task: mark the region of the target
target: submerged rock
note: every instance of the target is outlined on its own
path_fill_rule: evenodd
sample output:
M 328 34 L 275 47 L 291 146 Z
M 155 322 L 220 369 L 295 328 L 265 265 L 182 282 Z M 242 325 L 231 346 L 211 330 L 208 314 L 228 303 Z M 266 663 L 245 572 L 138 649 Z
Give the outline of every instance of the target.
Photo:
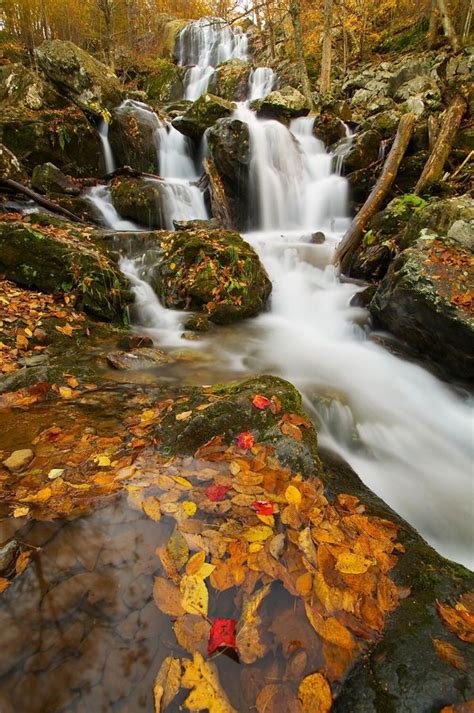
M 275 119 L 288 123 L 290 119 L 305 116 L 309 113 L 309 108 L 306 99 L 303 94 L 293 87 L 289 86 L 285 86 L 272 92 L 262 99 L 254 101 L 251 105 L 257 112 L 258 116 Z
M 209 92 L 214 95 L 218 96 L 229 101 L 245 101 L 248 93 L 248 84 L 251 71 L 251 66 L 248 62 L 238 59 L 231 59 L 219 65 L 211 78 L 209 86 Z
M 124 351 L 111 352 L 107 354 L 106 358 L 109 365 L 118 370 L 140 370 L 152 368 L 160 365 L 173 363 L 174 359 L 158 348 L 141 347 L 128 352 Z
M 51 293 L 72 291 L 77 295 L 78 305 L 94 316 L 107 321 L 126 319 L 126 305 L 131 299 L 125 279 L 111 259 L 90 240 L 90 229 L 82 231 L 77 225 L 46 216 L 38 215 L 31 218 L 29 223 L 17 222 L 0 222 L 0 270 L 7 278 L 21 285 Z
M 51 163 L 46 163 L 35 167 L 32 174 L 31 183 L 32 187 L 42 193 L 62 193 L 72 195 L 78 195 L 81 191 L 76 184 L 57 167 Z
M 17 450 L 10 454 L 8 458 L 3 461 L 2 465 L 8 470 L 15 473 L 25 469 L 28 465 L 34 458 L 34 452 L 30 449 L 20 449 L 22 450 Z
M 184 328 L 193 332 L 205 332 L 209 331 L 210 327 L 208 317 L 205 315 L 199 314 L 195 314 L 188 317 L 184 323 Z
M 219 119 L 230 116 L 236 108 L 234 104 L 219 97 L 209 94 L 205 94 L 195 101 L 183 115 L 176 118 L 172 122 L 174 127 L 182 133 L 189 137 L 197 140 L 201 138 L 205 131 L 209 128 Z
M 168 308 L 204 310 L 211 321 L 220 324 L 227 324 L 256 314 L 264 308 L 271 291 L 271 283 L 255 251 L 238 233 L 224 230 L 195 230 L 162 233 L 160 239 L 163 256 L 153 268 L 152 281 L 155 290 Z
M 99 117 L 120 103 L 123 93 L 119 80 L 110 68 L 70 41 L 56 40 L 45 40 L 35 51 L 35 56 L 39 66 L 61 94 L 67 97 L 85 111 Z

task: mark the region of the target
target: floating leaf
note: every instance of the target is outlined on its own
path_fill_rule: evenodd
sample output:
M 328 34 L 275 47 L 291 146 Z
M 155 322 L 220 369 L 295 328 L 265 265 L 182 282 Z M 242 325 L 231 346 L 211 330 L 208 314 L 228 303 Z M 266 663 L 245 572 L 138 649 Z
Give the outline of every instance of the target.
M 261 618 L 257 612 L 262 602 L 270 591 L 271 585 L 267 584 L 250 596 L 245 598 L 236 641 L 241 660 L 246 664 L 250 664 L 266 655 L 268 649 L 263 639 L 263 633 L 261 628 L 262 622 Z
M 181 681 L 181 665 L 180 660 L 172 657 L 166 657 L 163 661 L 157 674 L 154 685 L 154 697 L 155 713 L 159 713 L 164 710 L 169 705 L 176 695 L 179 690 Z
M 274 508 L 273 503 L 266 500 L 255 500 L 252 504 L 253 509 L 260 515 L 272 515 Z
M 200 615 L 195 615 L 187 613 L 177 619 L 173 627 L 178 644 L 185 650 L 192 654 L 196 651 L 200 651 L 203 655 L 207 653 L 207 641 L 209 636 L 210 626 L 209 622 Z
M 199 652 L 195 652 L 193 661 L 183 660 L 184 672 L 182 679 L 182 685 L 187 688 L 192 688 L 191 692 L 185 701 L 184 706 L 191 711 L 198 711 L 205 710 L 209 713 L 237 713 L 237 711 L 233 708 L 220 684 L 216 669 L 212 663 L 205 661 L 203 657 Z
M 314 673 L 305 677 L 300 684 L 298 691 L 298 696 L 303 708 L 304 713 L 328 713 L 332 705 L 332 693 L 328 682 L 324 676 L 320 673 Z
M 155 496 L 149 496 L 143 500 L 141 504 L 143 510 L 148 517 L 156 522 L 160 521 L 161 517 L 160 500 Z
M 183 501 L 181 504 L 182 509 L 186 515 L 186 516 L 191 517 L 196 513 L 197 509 L 196 503 L 192 501 Z
M 185 613 L 180 601 L 180 592 L 177 586 L 176 586 L 170 581 L 160 577 L 156 577 L 154 583 L 153 594 L 155 603 L 160 610 L 169 616 L 178 617 Z
M 226 494 L 231 488 L 230 486 L 211 484 L 205 489 L 205 493 L 209 500 L 213 502 L 219 502 L 225 500 Z
M 222 648 L 230 648 L 236 651 L 237 650 L 235 629 L 236 629 L 237 620 L 231 619 L 218 618 L 213 623 L 210 630 L 207 652 L 210 656 L 216 651 Z
M 186 563 L 189 556 L 189 548 L 186 540 L 179 530 L 175 530 L 169 539 L 166 548 L 169 557 L 178 572 Z
M 184 575 L 180 583 L 181 599 L 181 605 L 186 612 L 193 614 L 199 613 L 207 617 L 209 596 L 206 585 L 202 578 L 196 575 Z
M 273 531 L 271 527 L 261 524 L 263 525 L 257 525 L 249 528 L 243 532 L 243 536 L 246 541 L 251 542 L 262 542 L 266 540 L 273 535 Z

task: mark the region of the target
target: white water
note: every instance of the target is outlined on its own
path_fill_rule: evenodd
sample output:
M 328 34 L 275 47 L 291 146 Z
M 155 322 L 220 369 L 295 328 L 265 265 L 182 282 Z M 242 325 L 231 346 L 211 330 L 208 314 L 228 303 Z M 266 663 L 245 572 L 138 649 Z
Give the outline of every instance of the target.
M 268 67 L 258 67 L 253 69 L 249 78 L 249 91 L 248 100 L 249 102 L 260 99 L 268 95 L 272 90 L 276 81 L 276 76 L 273 70 Z
M 98 129 L 99 136 L 101 140 L 103 148 L 104 155 L 104 159 L 106 174 L 112 173 L 116 169 L 112 150 L 110 144 L 108 136 L 109 130 L 109 124 L 104 120 L 100 125 Z
M 210 80 L 218 65 L 230 59 L 247 59 L 248 43 L 247 35 L 237 27 L 232 27 L 219 18 L 206 17 L 187 24 L 179 34 L 176 49 L 176 54 L 179 66 L 190 66 L 185 76 L 185 98 L 194 101 L 207 91 Z
M 340 176 L 343 159 L 352 136 L 338 150 L 335 172 L 332 166 L 332 158 L 312 133 L 312 119 L 293 120 L 289 130 L 277 122 L 257 120 L 246 104 L 239 107 L 236 116 L 249 124 L 251 158 L 249 175 L 256 204 L 252 210 L 257 231 L 246 236 L 260 255 L 274 286 L 269 311 L 228 329 L 222 328 L 200 343 L 213 353 L 233 376 L 270 372 L 287 378 L 302 391 L 306 407 L 319 424 L 319 441 L 349 462 L 363 481 L 420 531 L 443 555 L 473 565 L 472 470 L 472 411 L 467 400 L 419 366 L 394 356 L 374 340 L 369 328 L 367 310 L 349 305 L 360 287 L 339 281 L 332 263 L 334 249 L 348 225 L 347 181 Z M 178 343 L 183 315 L 164 309 L 145 280 L 146 272 L 140 261 L 124 261 L 122 267 L 135 289 L 137 319 L 164 343 Z M 174 136 L 159 147 L 169 174 L 191 173 L 189 147 L 173 147 Z M 310 234 L 320 229 L 327 237 L 323 245 L 310 244 Z M 183 151 L 188 154 L 188 165 L 184 168 Z M 208 371 L 209 382 L 216 375 Z

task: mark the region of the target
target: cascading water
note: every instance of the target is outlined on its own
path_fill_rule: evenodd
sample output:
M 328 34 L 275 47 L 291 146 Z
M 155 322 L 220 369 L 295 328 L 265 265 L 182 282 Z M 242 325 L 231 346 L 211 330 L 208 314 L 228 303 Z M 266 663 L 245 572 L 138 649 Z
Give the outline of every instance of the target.
M 255 231 L 245 236 L 258 252 L 274 284 L 270 311 L 231 328 L 220 328 L 217 340 L 210 336 L 200 342 L 203 347 L 212 351 L 229 376 L 272 372 L 293 381 L 304 395 L 306 407 L 319 424 L 319 442 L 340 454 L 368 485 L 409 521 L 443 554 L 472 565 L 472 528 L 468 498 L 472 443 L 470 409 L 465 397 L 423 369 L 390 353 L 372 338 L 367 311 L 350 303 L 361 287 L 340 281 L 332 264 L 335 247 L 349 223 L 347 181 L 340 175 L 343 159 L 352 139 L 349 131 L 334 160 L 313 135 L 311 118 L 295 119 L 288 129 L 277 121 L 258 120 L 245 103 L 238 107 L 235 117 L 248 123 L 250 140 L 249 178 L 256 201 L 254 216 Z M 180 315 L 163 309 L 146 281 L 146 273 L 139 261 L 122 263 L 133 285 L 140 322 L 172 342 L 179 337 Z M 194 165 L 190 148 L 167 128 L 160 133 L 159 149 L 161 172 L 185 180 Z M 195 22 L 180 42 L 180 61 L 184 64 L 196 59 L 203 48 L 201 69 L 214 67 L 217 60 L 214 29 Z M 267 72 L 254 72 L 249 83 L 249 101 L 268 91 L 271 75 Z M 316 230 L 325 233 L 323 244 L 313 244 L 311 236 Z M 209 382 L 216 378 L 215 370 L 204 373 Z
M 248 42 L 247 36 L 240 28 L 230 26 L 220 18 L 206 17 L 187 24 L 179 34 L 175 53 L 180 66 L 189 66 L 184 82 L 185 86 L 185 98 L 194 101 L 206 92 L 211 78 L 219 64 L 231 59 L 247 60 Z
M 109 130 L 109 125 L 106 121 L 102 121 L 98 129 L 98 133 L 102 143 L 103 149 L 106 174 L 112 173 L 115 169 L 115 164 L 112 149 L 109 140 L 108 136 Z
M 248 101 L 251 102 L 263 98 L 271 92 L 276 82 L 276 76 L 272 68 L 266 67 L 257 67 L 251 71 L 249 82 L 249 88 Z

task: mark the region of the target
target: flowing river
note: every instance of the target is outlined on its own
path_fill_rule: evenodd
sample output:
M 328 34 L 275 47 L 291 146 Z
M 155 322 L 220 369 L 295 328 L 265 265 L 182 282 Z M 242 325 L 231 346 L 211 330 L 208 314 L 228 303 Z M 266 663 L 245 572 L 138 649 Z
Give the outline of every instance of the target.
M 254 202 L 249 208 L 250 231 L 245 236 L 258 253 L 274 285 L 268 312 L 235 326 L 215 329 L 197 343 L 182 340 L 184 314 L 164 309 L 146 280 L 146 255 L 122 260 L 122 270 L 131 280 L 135 294 L 133 320 L 138 330 L 148 332 L 160 346 L 185 346 L 200 350 L 207 359 L 181 366 L 176 378 L 185 383 L 211 383 L 227 378 L 266 373 L 278 374 L 295 384 L 302 392 L 306 407 L 318 426 L 320 444 L 341 455 L 373 490 L 406 519 L 443 555 L 473 567 L 471 513 L 472 424 L 470 402 L 463 390 L 443 382 L 423 367 L 386 349 L 370 324 L 368 311 L 353 303 L 362 286 L 340 280 L 333 264 L 334 249 L 350 223 L 348 185 L 340 173 L 341 156 L 332 157 L 312 134 L 312 118 L 295 119 L 288 128 L 276 121 L 257 119 L 248 104 L 268 93 L 277 80 L 270 68 L 257 68 L 250 76 L 247 102 L 239 105 L 234 117 L 248 123 L 251 155 L 249 174 Z M 161 175 L 163 227 L 173 228 L 173 220 L 208 217 L 203 194 L 197 182 L 202 167 L 196 164 L 190 140 L 156 117 L 156 144 Z M 195 99 L 207 90 L 215 66 L 226 59 L 247 57 L 248 43 L 245 34 L 202 20 L 187 26 L 176 47 L 179 63 L 189 67 L 186 80 L 186 98 Z M 102 214 L 105 223 L 116 230 L 135 230 L 139 227 L 121 219 L 114 210 L 106 187 L 92 188 L 90 198 Z M 139 114 L 150 110 L 133 101 L 132 109 Z M 317 230 L 326 238 L 318 244 L 311 239 Z M 110 150 L 105 132 L 102 137 L 110 165 Z M 200 154 L 205 155 L 205 140 Z

